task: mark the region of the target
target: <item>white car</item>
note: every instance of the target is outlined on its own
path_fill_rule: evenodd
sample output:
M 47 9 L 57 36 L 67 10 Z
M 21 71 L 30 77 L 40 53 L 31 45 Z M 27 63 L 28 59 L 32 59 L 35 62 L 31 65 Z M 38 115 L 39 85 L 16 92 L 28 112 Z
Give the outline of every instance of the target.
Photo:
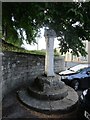
M 73 67 L 69 68 L 66 70 L 59 73 L 59 75 L 66 75 L 74 73 L 80 70 L 81 69 L 85 68 L 90 66 L 90 64 L 81 64 L 77 65 Z
M 61 75 L 61 80 L 67 84 L 68 85 L 72 87 L 76 90 L 80 87 L 85 88 L 89 88 L 86 86 L 90 86 L 90 64 L 80 64 L 78 65 L 77 65 L 66 70 L 59 73 L 60 77 Z

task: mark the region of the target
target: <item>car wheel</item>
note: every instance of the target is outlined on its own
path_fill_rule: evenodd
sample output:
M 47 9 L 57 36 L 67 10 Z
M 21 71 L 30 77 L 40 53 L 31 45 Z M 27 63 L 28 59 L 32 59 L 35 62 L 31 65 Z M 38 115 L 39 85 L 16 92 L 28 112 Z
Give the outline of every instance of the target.
M 74 90 L 78 90 L 79 86 L 79 82 L 76 80 L 75 79 L 72 83 L 72 88 L 73 86 Z

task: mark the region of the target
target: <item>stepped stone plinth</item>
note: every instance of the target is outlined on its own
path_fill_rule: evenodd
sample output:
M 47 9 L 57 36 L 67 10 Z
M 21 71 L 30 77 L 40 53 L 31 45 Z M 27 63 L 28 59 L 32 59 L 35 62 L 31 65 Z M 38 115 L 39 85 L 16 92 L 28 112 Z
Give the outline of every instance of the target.
M 27 87 L 27 89 L 23 89 L 19 91 L 18 92 L 19 99 L 21 100 L 24 105 L 28 106 L 28 107 L 40 112 L 44 112 L 50 114 L 59 112 L 60 113 L 66 113 L 75 109 L 76 109 L 78 101 L 78 96 L 76 92 L 70 87 L 65 85 L 65 83 L 61 81 L 61 77 L 60 76 L 55 74 L 54 71 L 54 59 L 53 61 L 54 55 L 54 48 L 53 50 L 54 43 L 54 39 L 56 36 L 54 30 L 46 29 L 45 31 L 46 49 L 45 66 L 45 74 L 43 75 L 38 76 L 34 81 L 34 82 Z
M 38 76 L 31 85 L 26 88 L 28 89 L 23 89 L 19 91 L 18 92 L 19 99 L 23 102 L 22 103 L 30 108 L 31 108 L 37 111 L 48 113 L 48 114 L 53 113 L 59 112 L 62 113 L 68 112 L 76 108 L 78 101 L 78 96 L 76 92 L 75 92 L 73 88 L 70 87 L 65 85 L 61 80 L 59 75 L 56 75 L 52 77 L 48 77 L 44 75 L 40 75 L 42 76 Z

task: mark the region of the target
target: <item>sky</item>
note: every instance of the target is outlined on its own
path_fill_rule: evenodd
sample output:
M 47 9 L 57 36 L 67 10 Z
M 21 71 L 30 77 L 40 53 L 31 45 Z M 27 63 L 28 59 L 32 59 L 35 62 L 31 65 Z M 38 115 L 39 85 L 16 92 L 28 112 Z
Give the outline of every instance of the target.
M 31 45 L 26 43 L 26 41 L 23 42 L 25 43 L 21 46 L 28 50 L 39 50 L 46 49 L 46 44 L 44 34 L 44 29 L 42 27 L 41 32 L 41 37 L 37 37 L 36 40 L 38 44 L 34 44 L 32 43 Z M 56 37 L 54 43 L 54 48 L 55 48 L 59 47 L 58 43 L 59 45 L 59 43 Z

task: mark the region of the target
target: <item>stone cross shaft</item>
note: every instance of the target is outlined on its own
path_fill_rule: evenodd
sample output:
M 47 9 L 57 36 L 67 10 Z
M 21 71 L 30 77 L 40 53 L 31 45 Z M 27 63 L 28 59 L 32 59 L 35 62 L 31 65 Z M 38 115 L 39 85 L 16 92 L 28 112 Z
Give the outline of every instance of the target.
M 53 31 L 55 30 L 45 29 L 44 36 L 45 36 L 46 46 L 46 50 L 45 63 L 45 74 L 48 76 L 55 76 L 54 69 L 54 38 L 56 37 L 56 33 Z
M 88 62 L 90 65 L 90 41 L 88 41 Z

